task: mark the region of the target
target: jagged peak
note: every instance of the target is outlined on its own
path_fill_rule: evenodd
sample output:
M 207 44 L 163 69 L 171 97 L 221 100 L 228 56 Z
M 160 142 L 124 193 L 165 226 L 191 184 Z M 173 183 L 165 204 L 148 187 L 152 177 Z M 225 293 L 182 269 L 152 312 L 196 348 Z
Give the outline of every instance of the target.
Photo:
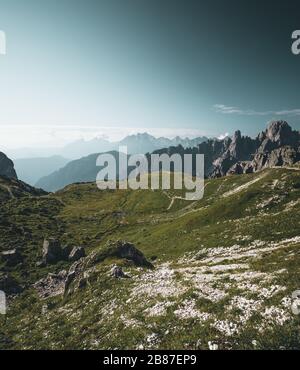
M 241 139 L 241 131 L 240 130 L 236 130 L 234 133 L 233 137 L 233 141 L 237 141 L 237 140 Z
M 292 128 L 291 127 L 286 121 L 282 120 L 277 120 L 279 121 L 273 121 L 268 124 L 266 131 L 266 135 L 269 139 L 273 141 L 277 141 L 278 139 L 282 138 L 282 136 L 290 134 L 292 132 Z

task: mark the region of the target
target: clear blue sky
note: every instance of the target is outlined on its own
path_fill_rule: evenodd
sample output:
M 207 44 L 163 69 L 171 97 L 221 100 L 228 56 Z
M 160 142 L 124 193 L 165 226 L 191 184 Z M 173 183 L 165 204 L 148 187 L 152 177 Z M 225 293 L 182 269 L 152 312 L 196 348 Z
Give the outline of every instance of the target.
M 5 31 L 7 38 L 7 56 L 0 56 L 0 138 L 2 128 L 11 125 L 77 125 L 81 127 L 90 126 L 195 129 L 209 135 L 215 135 L 240 129 L 245 133 L 252 135 L 263 129 L 269 120 L 281 118 L 288 120 L 294 128 L 300 129 L 300 56 L 294 56 L 291 52 L 291 35 L 293 30 L 300 29 L 300 8 L 296 1 L 229 1 L 125 0 L 0 0 L 0 30 Z

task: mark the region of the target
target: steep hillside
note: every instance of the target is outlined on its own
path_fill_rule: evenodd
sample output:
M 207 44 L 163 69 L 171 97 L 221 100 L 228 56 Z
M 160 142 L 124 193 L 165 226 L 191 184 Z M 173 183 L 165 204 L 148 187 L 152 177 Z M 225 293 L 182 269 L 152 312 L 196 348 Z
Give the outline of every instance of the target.
M 0 206 L 12 228 L 21 231 L 8 234 L 4 224 L 0 236 L 1 252 L 20 244 L 24 260 L 11 267 L 3 260 L 1 270 L 24 290 L 12 300 L 6 318 L 0 317 L 0 348 L 68 349 L 77 348 L 95 349 L 124 348 L 206 349 L 215 345 L 223 349 L 300 348 L 298 329 L 300 323 L 299 316 L 291 314 L 291 294 L 300 287 L 299 261 L 300 231 L 300 177 L 299 167 L 288 168 L 266 169 L 261 172 L 207 180 L 205 186 L 205 195 L 202 200 L 190 202 L 180 199 L 181 191 L 99 191 L 94 183 L 70 185 L 56 194 L 15 199 L 8 197 Z M 63 248 L 81 246 L 87 255 L 76 262 L 64 259 L 52 264 L 41 264 L 43 239 L 56 238 Z M 115 278 L 110 271 L 115 263 L 122 268 L 128 278 Z M 137 262 L 138 252 L 131 245 L 138 249 L 151 264 L 142 267 Z M 127 252 L 120 252 L 120 246 L 126 246 Z
M 96 166 L 97 159 L 100 153 L 96 154 L 93 154 L 83 158 L 69 162 L 67 165 L 51 174 L 42 178 L 38 182 L 37 180 L 36 186 L 52 192 L 63 188 L 67 185 L 75 183 L 86 182 L 95 182 L 98 173 L 104 166 Z M 116 160 L 117 168 L 117 172 L 119 165 L 119 157 L 123 157 L 126 161 L 126 154 L 113 151 L 107 153 L 113 155 Z

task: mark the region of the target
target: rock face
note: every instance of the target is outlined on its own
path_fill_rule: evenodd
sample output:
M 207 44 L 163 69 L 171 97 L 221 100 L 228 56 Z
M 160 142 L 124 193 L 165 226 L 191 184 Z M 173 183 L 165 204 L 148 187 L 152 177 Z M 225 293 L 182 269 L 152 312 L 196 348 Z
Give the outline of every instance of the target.
M 16 171 L 15 171 L 13 162 L 7 157 L 4 153 L 0 152 L 0 175 L 8 177 L 8 178 L 17 179 L 17 176 Z
M 258 171 L 268 167 L 279 166 L 288 166 L 292 165 L 300 160 L 300 132 L 292 130 L 286 121 L 273 121 L 268 125 L 267 129 L 259 134 L 255 139 L 247 136 L 242 136 L 240 131 L 236 131 L 232 137 L 227 137 L 222 140 L 209 140 L 198 145 L 198 147 L 185 149 L 180 146 L 161 150 L 154 153 L 161 154 L 166 153 L 170 155 L 177 153 L 182 156 L 185 154 L 204 154 L 205 158 L 205 176 L 212 178 L 235 174 L 250 173 Z
M 85 251 L 83 247 L 74 247 L 71 251 L 68 257 L 68 260 L 72 262 L 76 261 L 83 257 L 85 257 Z
M 53 238 L 48 239 L 50 240 L 44 240 L 43 247 L 43 252 L 42 260 L 44 264 L 54 264 L 58 262 L 60 260 L 64 259 L 64 253 L 59 241 Z
M 236 132 L 224 154 L 214 161 L 214 168 L 210 175 L 212 177 L 224 176 L 230 174 L 238 174 L 255 172 L 267 167 L 280 166 L 288 166 L 292 165 L 300 160 L 300 135 L 298 131 L 293 131 L 286 121 L 274 121 L 269 124 L 266 130 L 259 134 L 255 140 L 248 137 L 242 137 L 239 131 Z
M 15 249 L 13 249 L 11 250 L 5 251 L 1 253 L 1 260 L 5 262 L 7 266 L 14 266 L 22 262 L 23 258 L 19 251 Z
M 44 240 L 42 252 L 42 261 L 37 262 L 37 266 L 41 267 L 50 264 L 55 264 L 60 261 L 67 261 L 74 262 L 80 259 L 85 256 L 85 251 L 83 247 L 74 247 L 68 246 L 62 247 L 59 240 L 54 238 L 50 238 Z

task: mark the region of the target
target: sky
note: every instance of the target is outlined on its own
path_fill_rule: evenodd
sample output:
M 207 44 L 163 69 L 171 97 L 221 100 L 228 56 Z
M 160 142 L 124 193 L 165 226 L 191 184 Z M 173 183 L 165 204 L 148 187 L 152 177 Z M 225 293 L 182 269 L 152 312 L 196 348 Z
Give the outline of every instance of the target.
M 0 29 L 6 34 L 6 55 L 0 55 L 0 148 L 42 145 L 64 144 L 80 137 L 88 138 L 97 135 L 104 135 L 113 140 L 132 132 L 147 131 L 157 136 L 196 135 L 219 136 L 240 129 L 244 134 L 255 135 L 272 119 L 285 119 L 296 129 L 300 130 L 300 56 L 291 52 L 292 32 L 300 28 L 300 1 L 233 0 L 105 0 L 0 0 Z

